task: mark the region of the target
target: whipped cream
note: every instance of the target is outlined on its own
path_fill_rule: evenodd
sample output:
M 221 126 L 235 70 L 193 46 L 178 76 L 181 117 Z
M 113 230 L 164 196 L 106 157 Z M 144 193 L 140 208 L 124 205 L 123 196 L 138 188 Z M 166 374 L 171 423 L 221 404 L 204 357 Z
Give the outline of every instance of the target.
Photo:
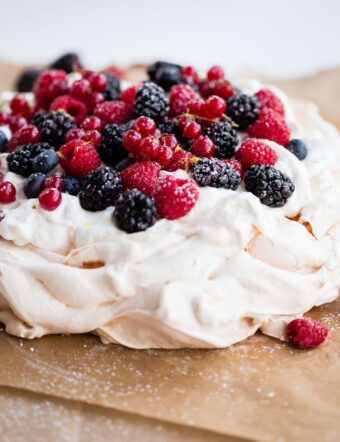
M 23 194 L 23 178 L 7 170 L 6 154 L 0 155 L 0 170 L 17 188 L 17 202 L 1 207 L 6 215 L 0 226 L 0 320 L 5 323 L 7 331 L 18 336 L 32 338 L 51 333 L 71 333 L 94 332 L 105 342 L 119 343 L 135 348 L 224 347 L 244 339 L 259 330 L 283 340 L 285 326 L 292 318 L 300 316 L 314 306 L 331 301 L 338 296 L 340 285 L 340 139 L 336 129 L 321 118 L 315 106 L 307 102 L 290 100 L 276 88 L 271 88 L 284 102 L 287 122 L 294 138 L 302 138 L 308 146 L 308 157 L 301 162 L 283 147 L 264 139 L 277 153 L 279 160 L 275 166 L 293 179 L 296 190 L 283 208 L 273 209 L 264 205 L 241 185 L 237 191 L 201 187 L 197 204 L 188 215 L 175 221 L 161 220 L 145 232 L 128 234 L 116 228 L 112 219 L 113 207 L 96 213 L 83 211 L 77 197 L 64 194 L 62 204 L 53 213 L 43 210 L 36 199 L 27 200 Z M 259 82 L 251 80 L 237 84 L 247 93 L 253 93 L 263 87 Z M 175 176 L 187 176 L 184 171 L 176 171 Z

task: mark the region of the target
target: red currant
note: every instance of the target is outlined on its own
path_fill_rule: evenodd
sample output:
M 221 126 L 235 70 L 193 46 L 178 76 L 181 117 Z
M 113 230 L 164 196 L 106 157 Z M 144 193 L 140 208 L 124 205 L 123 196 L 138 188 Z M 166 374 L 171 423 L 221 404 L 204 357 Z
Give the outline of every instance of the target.
M 50 176 L 49 176 L 45 179 L 44 184 L 45 188 L 53 188 L 57 189 L 61 191 L 63 190 L 64 184 L 63 180 L 60 176 L 52 175 Z
M 11 203 L 15 201 L 16 199 L 16 190 L 15 186 L 11 183 L 7 181 L 5 181 L 0 184 L 0 203 L 5 204 Z
M 121 94 L 120 99 L 121 100 L 133 106 L 135 101 L 135 96 L 137 91 L 142 85 L 142 83 L 138 83 L 138 84 L 131 86 L 123 91 Z
M 234 90 L 231 84 L 227 81 L 223 80 L 224 81 L 217 81 L 215 84 L 213 92 L 216 95 L 226 100 L 231 97 L 234 93 Z
M 70 92 L 71 96 L 80 100 L 84 100 L 89 97 L 89 96 L 91 92 L 90 85 L 89 81 L 85 80 L 86 79 L 83 79 L 75 81 L 71 87 Z
M 44 190 L 43 190 L 39 196 L 39 201 L 40 205 L 44 210 L 51 211 L 55 210 L 60 204 L 62 200 L 62 196 L 61 191 L 55 188 L 48 188 Z
M 65 142 L 67 143 L 70 141 L 77 139 L 83 139 L 83 138 L 85 135 L 85 130 L 81 128 L 72 128 L 74 129 L 70 129 L 66 134 L 65 138 Z
M 88 80 L 95 74 L 95 72 L 90 70 L 84 70 L 82 73 L 82 78 Z
M 27 100 L 23 95 L 19 94 L 16 94 L 12 99 L 10 103 L 10 107 L 13 114 L 22 116 L 29 119 L 31 114 L 30 106 L 29 105 Z
M 183 132 L 184 136 L 189 139 L 195 139 L 201 135 L 202 128 L 201 127 L 199 123 L 192 121 L 194 122 L 190 122 L 184 127 Z
M 208 81 L 212 81 L 217 80 L 224 79 L 225 75 L 223 68 L 219 66 L 214 66 L 210 68 L 207 73 L 207 79 Z
M 174 154 L 173 152 L 170 148 L 162 146 L 156 158 L 155 159 L 161 166 L 165 167 L 170 163 L 172 159 Z
M 147 158 L 149 159 L 153 159 L 157 157 L 160 151 L 161 147 L 160 141 L 156 138 L 152 136 L 148 136 L 144 138 L 140 141 L 139 148 L 139 153 L 143 155 Z
M 40 139 L 40 132 L 38 128 L 36 126 L 32 125 L 24 125 L 19 129 L 15 132 L 13 136 L 9 142 L 7 148 L 7 150 L 10 154 L 17 147 L 24 144 L 31 143 L 35 143 L 39 141 Z
M 140 143 L 142 139 L 142 138 L 141 134 L 134 130 L 129 130 L 123 134 L 122 141 L 123 145 L 127 151 L 132 152 L 137 152 L 139 148 Z
M 212 157 L 215 151 L 215 146 L 213 142 L 209 137 L 205 136 L 200 136 L 200 137 L 193 141 L 193 142 L 190 149 L 192 154 L 199 157 L 205 157 L 209 158 Z
M 107 80 L 104 74 L 96 73 L 90 77 L 89 80 L 92 91 L 99 92 L 104 92 L 107 87 Z
M 87 141 L 91 143 L 96 147 L 98 147 L 101 143 L 102 137 L 100 132 L 96 130 L 89 130 L 88 132 L 87 130 L 83 138 L 84 141 Z
M 85 131 L 92 130 L 96 130 L 101 131 L 102 127 L 103 126 L 101 121 L 100 118 L 99 118 L 95 116 L 88 116 L 83 122 L 81 126 Z
M 178 126 L 181 131 L 183 131 L 186 126 L 191 122 L 193 122 L 193 119 L 189 117 L 184 117 L 186 116 L 179 118 L 178 122 Z
M 197 84 L 199 80 L 198 74 L 195 68 L 191 66 L 185 66 L 187 67 L 183 67 L 181 71 L 181 75 L 182 79 L 191 83 Z
M 8 118 L 8 123 L 12 132 L 13 133 L 14 133 L 19 129 L 25 125 L 27 124 L 27 120 L 23 116 L 17 115 L 9 115 Z
M 198 99 L 191 101 L 189 104 L 189 113 L 199 117 L 204 117 L 205 115 L 204 107 L 205 103 L 202 99 Z
M 178 146 L 178 142 L 175 136 L 173 135 L 163 134 L 160 138 L 160 142 L 162 146 L 170 148 L 172 151 Z
M 135 120 L 135 121 L 133 125 L 133 128 L 142 135 L 142 137 L 149 135 L 153 135 L 155 133 L 156 127 L 155 121 L 148 117 L 140 117 Z
M 161 136 L 161 132 L 157 127 L 153 135 L 154 137 L 159 138 Z
M 210 96 L 213 92 L 214 84 L 213 82 L 201 81 L 198 86 L 199 86 L 199 90 L 202 96 L 206 98 L 206 97 Z
M 101 103 L 104 102 L 104 97 L 102 93 L 96 92 L 92 92 L 87 98 L 85 102 L 86 105 L 89 112 L 93 112 L 96 106 Z
M 226 109 L 226 105 L 225 100 L 224 100 L 220 97 L 213 95 L 209 97 L 205 103 L 204 108 L 205 112 L 208 117 L 215 118 L 220 118 L 224 113 Z

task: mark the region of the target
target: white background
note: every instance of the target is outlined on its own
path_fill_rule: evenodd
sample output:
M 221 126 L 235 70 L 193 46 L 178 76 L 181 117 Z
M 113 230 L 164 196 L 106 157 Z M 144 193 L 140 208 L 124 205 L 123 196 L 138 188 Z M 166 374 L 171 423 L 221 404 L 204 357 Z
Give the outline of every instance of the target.
M 231 75 L 248 68 L 280 76 L 291 76 L 309 73 L 320 69 L 340 65 L 340 0 L 143 0 L 0 0 L 0 58 L 13 62 L 26 63 L 48 62 L 67 49 L 80 51 L 88 67 L 101 67 L 112 62 L 126 65 L 132 62 L 143 62 L 158 59 L 165 59 L 204 68 L 217 63 L 222 64 Z

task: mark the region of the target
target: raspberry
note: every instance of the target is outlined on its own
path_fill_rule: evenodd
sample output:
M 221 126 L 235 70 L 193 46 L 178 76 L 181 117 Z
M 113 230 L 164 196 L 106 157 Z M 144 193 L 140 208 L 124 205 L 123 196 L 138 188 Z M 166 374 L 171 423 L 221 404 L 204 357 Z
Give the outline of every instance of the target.
M 74 53 L 65 53 L 52 63 L 51 66 L 52 69 L 61 69 L 66 72 L 70 73 L 81 70 L 83 68 L 82 63 L 78 54 Z
M 49 114 L 37 113 L 30 122 L 35 125 L 40 129 L 41 135 L 41 140 L 50 143 L 54 148 L 58 149 L 65 142 L 65 138 L 66 134 L 70 129 L 74 128 L 74 124 L 72 120 L 65 112 L 61 111 L 57 111 Z
M 236 190 L 239 185 L 241 181 L 240 174 L 234 170 L 232 166 L 226 163 L 215 158 L 207 159 L 209 158 L 201 158 L 192 166 L 193 172 L 193 177 L 198 184 L 203 187 L 207 186 L 212 187 L 229 189 Z
M 308 152 L 306 144 L 301 140 L 299 139 L 291 139 L 285 146 L 285 148 L 293 154 L 301 161 L 305 159 L 307 155 Z
M 284 118 L 285 114 L 284 106 L 281 100 L 269 89 L 260 89 L 255 95 L 260 103 L 261 103 L 261 108 L 269 108 L 275 111 L 281 115 Z
M 137 92 L 135 98 L 134 108 L 134 112 L 136 117 L 143 116 L 149 117 L 153 119 L 156 123 L 162 122 L 169 112 L 169 100 L 165 95 L 165 91 L 161 87 L 156 84 L 152 82 L 146 82 Z
M 158 61 L 152 65 L 148 69 L 148 74 L 151 81 L 162 87 L 165 91 L 169 91 L 172 86 L 181 83 L 182 78 L 181 75 L 181 66 L 171 63 Z
M 119 78 L 113 73 L 104 72 L 102 75 L 104 75 L 106 79 L 107 84 L 106 87 L 103 92 L 104 97 L 105 101 L 119 100 L 121 94 L 121 90 Z
M 0 203 L 3 204 L 8 204 L 14 202 L 16 199 L 16 190 L 15 186 L 11 183 L 7 181 L 3 181 L 0 185 Z
M 90 84 L 88 80 L 82 79 L 75 81 L 72 85 L 70 89 L 70 95 L 75 98 L 81 100 L 86 100 L 89 96 L 91 92 Z
M 57 96 L 66 94 L 68 91 L 67 80 L 67 76 L 65 72 L 61 70 L 49 70 L 41 73 L 36 82 L 33 91 L 35 96 L 36 104 L 40 107 L 47 110 L 50 104 Z
M 273 165 L 278 161 L 278 157 L 275 151 L 269 146 L 263 142 L 256 139 L 249 138 L 243 142 L 238 150 L 235 155 L 235 158 L 241 162 L 243 167 L 247 169 L 251 166 L 257 164 L 269 165 Z
M 242 179 L 244 175 L 244 171 L 241 163 L 238 161 L 234 159 L 230 159 L 228 160 L 221 160 L 225 163 L 230 165 L 236 171 L 240 174 L 240 175 Z
M 191 87 L 187 85 L 182 84 L 180 85 L 172 86 L 170 95 L 169 104 L 170 108 L 169 117 L 175 117 L 180 115 L 188 110 L 189 103 L 194 100 L 199 98 L 199 95 Z
M 104 97 L 102 93 L 94 92 L 93 92 L 85 99 L 85 103 L 87 107 L 88 112 L 91 113 L 95 110 L 96 106 L 104 102 Z
M 26 177 L 34 172 L 33 165 L 33 160 L 39 155 L 43 152 L 52 148 L 48 143 L 36 143 L 34 144 L 28 143 L 18 147 L 11 153 L 7 157 L 7 161 L 9 170 L 22 176 Z
M 94 110 L 94 115 L 100 118 L 104 125 L 109 124 L 124 124 L 132 118 L 132 110 L 131 106 L 122 101 L 107 101 L 97 105 Z
M 23 145 L 29 143 L 35 143 L 39 141 L 41 136 L 39 129 L 33 125 L 25 125 L 16 131 L 9 142 L 7 146 L 7 151 L 10 153 L 14 151 L 18 146 Z
M 262 110 L 256 122 L 252 125 L 248 127 L 247 132 L 250 137 L 267 139 L 275 142 L 281 145 L 285 146 L 288 142 L 290 138 L 290 131 L 284 119 L 276 112 L 271 109 L 267 108 Z
M 176 179 L 175 176 L 163 174 L 159 178 L 156 184 L 155 189 L 154 196 L 158 212 L 160 216 L 169 220 L 172 220 L 180 218 L 188 214 L 195 205 L 198 199 L 199 191 L 197 183 L 191 179 Z
M 138 189 L 139 191 L 152 197 L 153 196 L 157 178 L 160 171 L 161 167 L 157 162 L 153 161 L 146 161 L 133 164 L 121 172 L 120 176 L 122 180 L 124 190 L 134 189 Z
M 122 92 L 120 96 L 120 100 L 121 100 L 128 104 L 132 106 L 134 106 L 135 98 L 137 90 L 141 88 L 143 84 L 142 83 L 138 83 L 138 84 L 131 86 L 126 89 Z
M 213 123 L 208 126 L 206 130 L 206 134 L 213 142 L 215 146 L 215 151 L 214 156 L 220 159 L 226 159 L 230 158 L 234 155 L 238 142 L 238 138 L 236 130 L 232 126 L 229 121 L 225 119 L 220 122 Z
M 172 159 L 168 165 L 167 164 L 166 170 L 172 172 L 177 170 L 180 169 L 184 170 L 188 172 L 190 168 L 193 163 L 193 161 L 197 161 L 197 158 L 191 153 L 179 148 L 179 149 L 175 151 L 173 156 Z
M 238 125 L 238 130 L 244 130 L 246 129 L 257 120 L 260 110 L 260 104 L 255 96 L 249 96 L 245 94 L 241 93 L 237 93 L 228 99 L 226 112 L 229 117 Z
M 122 138 L 127 129 L 117 124 L 112 124 L 110 125 L 106 125 L 102 131 L 102 142 L 98 149 L 99 154 L 103 162 L 109 165 L 114 166 L 124 159 L 128 154 L 127 150 L 123 146 L 122 142 Z
M 328 330 L 323 324 L 316 321 L 310 318 L 298 318 L 300 319 L 295 319 L 288 324 L 286 332 L 289 342 L 295 347 L 301 349 L 313 348 L 323 343 L 328 335 Z
M 19 76 L 16 81 L 15 89 L 19 92 L 31 92 L 36 81 L 42 71 L 38 69 L 27 69 L 22 72 Z
M 114 217 L 120 230 L 121 229 L 129 233 L 143 231 L 155 224 L 157 217 L 157 211 L 155 203 L 150 197 L 142 193 L 136 189 L 125 191 L 125 193 L 118 199 L 114 212 Z
M 79 124 L 86 118 L 87 112 L 87 108 L 85 104 L 81 101 L 73 97 L 66 95 L 62 95 L 54 99 L 50 106 L 49 110 L 50 112 L 57 111 L 63 111 L 72 117 L 75 124 Z
M 197 72 L 195 68 L 191 66 L 186 66 L 181 69 L 181 74 L 182 80 L 187 82 L 193 84 L 197 85 L 199 82 L 199 77 Z
M 39 196 L 39 201 L 40 205 L 44 210 L 51 211 L 55 210 L 61 203 L 62 199 L 62 195 L 60 191 L 60 190 L 53 188 L 48 188 L 44 190 L 43 190 Z
M 72 140 L 60 148 L 59 155 L 60 159 L 60 163 L 64 170 L 69 174 L 71 174 L 81 178 L 85 177 L 89 172 L 96 169 L 100 166 L 101 162 L 98 154 L 96 150 L 92 144 L 88 142 L 80 140 Z

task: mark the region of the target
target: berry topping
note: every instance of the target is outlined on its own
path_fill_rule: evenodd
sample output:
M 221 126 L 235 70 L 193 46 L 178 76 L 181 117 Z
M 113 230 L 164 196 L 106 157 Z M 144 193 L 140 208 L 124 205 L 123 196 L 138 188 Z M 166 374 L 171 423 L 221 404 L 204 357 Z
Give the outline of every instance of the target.
M 61 203 L 62 199 L 62 195 L 60 191 L 60 190 L 53 188 L 47 188 L 40 193 L 39 198 L 39 202 L 41 207 L 45 210 L 50 211 L 54 211 Z
M 241 178 L 243 178 L 244 172 L 242 165 L 240 162 L 234 159 L 230 159 L 228 160 L 221 160 L 224 162 L 230 165 L 231 165 L 231 167 L 240 174 Z
M 269 108 L 277 112 L 284 118 L 285 114 L 284 106 L 281 100 L 269 89 L 260 89 L 255 95 L 260 103 L 261 103 L 261 108 Z
M 124 190 L 138 189 L 139 191 L 152 197 L 153 196 L 157 178 L 161 169 L 161 167 L 157 162 L 153 161 L 146 161 L 144 162 L 139 162 L 131 165 L 124 170 L 120 174 Z
M 209 137 L 205 136 L 200 136 L 200 137 L 193 141 L 193 142 L 190 149 L 192 154 L 198 157 L 205 157 L 209 158 L 213 156 L 215 152 L 215 146 L 213 142 Z
M 263 142 L 256 139 L 249 138 L 245 140 L 235 154 L 235 158 L 241 162 L 243 167 L 247 169 L 251 166 L 256 164 L 271 165 L 275 165 L 278 159 L 276 152 L 267 144 Z
M 176 138 L 178 142 L 182 148 L 188 150 L 190 147 L 189 140 L 183 135 L 182 131 L 178 125 L 179 121 L 180 120 L 170 120 L 159 124 L 158 127 L 162 134 L 173 134 Z M 188 120 L 185 118 L 183 118 L 183 120 Z
M 131 157 L 126 157 L 115 166 L 115 170 L 116 170 L 119 172 L 121 172 L 127 168 L 131 165 L 134 164 L 134 159 Z
M 61 56 L 51 64 L 51 68 L 54 69 L 61 69 L 68 73 L 70 73 L 81 70 L 83 66 L 81 61 L 79 55 L 75 53 L 66 53 Z
M 70 92 L 71 96 L 79 100 L 86 100 L 89 96 L 91 92 L 90 84 L 88 80 L 82 79 L 75 81 L 72 85 L 70 89 Z
M 181 83 L 182 78 L 181 75 L 181 66 L 174 64 L 166 62 L 158 61 L 148 68 L 148 72 L 150 80 L 162 87 L 165 91 L 169 91 L 172 86 Z
M 183 84 L 175 86 L 171 88 L 169 103 L 170 108 L 169 117 L 176 117 L 188 110 L 189 104 L 191 101 L 199 98 L 197 92 L 193 90 L 190 86 Z
M 62 177 L 56 175 L 52 175 L 50 176 L 49 176 L 45 179 L 44 184 L 45 188 L 55 188 L 61 191 L 63 190 L 64 186 L 64 182 L 62 178 Z
M 18 146 L 23 145 L 29 143 L 35 143 L 39 141 L 41 137 L 40 131 L 36 126 L 32 125 L 28 125 L 26 124 L 16 131 L 9 142 L 6 150 L 10 153 L 14 151 Z
M 47 143 L 37 143 L 33 144 L 29 143 L 18 147 L 11 153 L 7 157 L 7 161 L 9 170 L 22 176 L 27 177 L 34 172 L 33 165 L 33 161 L 35 157 L 36 157 L 46 150 L 52 147 Z
M 29 176 L 29 177 L 25 179 L 23 186 L 24 193 L 25 195 L 28 199 L 33 198 L 38 198 L 40 194 L 44 189 L 45 187 L 45 183 L 46 175 L 42 173 L 34 173 Z
M 123 134 L 122 141 L 123 145 L 127 151 L 132 152 L 136 152 L 139 150 L 139 146 L 142 139 L 142 135 L 134 130 L 129 130 Z
M 165 94 L 164 90 L 159 86 L 152 82 L 146 82 L 136 93 L 134 107 L 134 112 L 137 117 L 142 116 L 146 116 L 152 118 L 156 122 L 162 122 L 169 112 L 169 101 Z
M 94 145 L 93 146 L 97 147 L 101 144 L 102 138 L 101 134 L 99 131 L 95 130 L 90 130 L 86 132 L 82 138 L 85 141 L 87 141 Z
M 80 140 L 72 140 L 61 147 L 58 154 L 60 159 L 60 163 L 64 170 L 69 174 L 71 174 L 81 178 L 85 177 L 89 172 L 98 168 L 101 164 L 99 156 L 96 150 L 92 144 L 88 142 Z
M 103 126 L 101 121 L 100 118 L 99 118 L 95 116 L 88 116 L 82 123 L 81 128 L 85 131 L 94 130 L 101 131 Z
M 139 153 L 148 159 L 155 159 L 158 155 L 159 154 L 161 149 L 161 145 L 160 140 L 152 136 L 146 136 L 146 137 L 142 139 L 139 145 Z
M 107 89 L 108 83 L 107 76 L 111 74 L 106 74 L 106 75 L 99 73 L 93 73 L 88 79 L 92 91 L 97 92 L 103 92 Z M 116 77 L 114 81 L 118 78 Z M 113 99 L 114 98 L 110 99 L 113 100 Z M 119 84 L 119 79 L 118 82 Z
M 288 142 L 285 146 L 285 148 L 293 154 L 301 161 L 305 159 L 307 155 L 308 151 L 306 145 L 302 140 L 298 139 L 293 139 Z
M 130 86 L 122 92 L 120 96 L 120 100 L 121 100 L 128 104 L 132 106 L 134 106 L 135 98 L 136 93 L 138 89 L 140 89 L 143 85 L 142 83 L 138 83 L 138 84 Z
M 154 135 L 156 129 L 156 125 L 154 120 L 150 118 L 146 117 L 140 117 L 135 120 L 133 125 L 133 129 L 138 132 L 144 137 L 148 135 Z
M 18 115 L 20 115 L 27 119 L 30 119 L 31 114 L 31 110 L 27 100 L 24 95 L 16 94 L 12 99 L 10 102 L 10 108 L 13 114 Z
M 247 132 L 251 137 L 258 138 L 262 138 L 270 140 L 284 146 L 287 144 L 290 138 L 290 131 L 284 119 L 276 112 L 268 108 L 264 108 L 266 109 L 261 110 L 260 114 L 256 122 L 252 125 L 248 127 Z
M 20 115 L 8 115 L 7 120 L 7 122 L 10 127 L 12 134 L 13 134 L 26 124 L 27 126 L 27 119 Z
M 41 73 L 41 70 L 37 69 L 27 69 L 22 72 L 18 78 L 16 82 L 15 90 L 19 92 L 31 92 L 35 83 L 37 79 Z
M 106 88 L 102 91 L 104 96 L 105 101 L 119 100 L 121 93 L 120 82 L 118 77 L 113 73 L 110 73 L 106 72 L 101 75 L 104 75 L 106 79 L 106 84 L 107 82 Z
M 102 103 L 97 104 L 94 110 L 94 115 L 100 118 L 104 125 L 109 124 L 124 124 L 131 119 L 132 115 L 132 110 L 131 106 L 122 101 L 107 101 Z
M 244 130 L 246 129 L 257 120 L 260 110 L 260 104 L 255 96 L 249 96 L 245 94 L 241 93 L 237 93 L 228 99 L 226 112 L 229 117 L 238 125 L 238 130 Z
M 118 201 L 114 211 L 114 215 L 118 228 L 129 233 L 144 231 L 156 223 L 157 211 L 155 203 L 152 198 L 142 193 L 136 189 L 125 191 Z
M 75 127 L 75 128 L 70 129 L 65 136 L 65 141 L 66 143 L 72 140 L 79 139 L 83 139 L 86 133 L 84 129 Z
M 76 196 L 77 195 L 78 195 L 81 189 L 81 185 L 79 180 L 76 176 L 69 175 L 65 174 L 67 175 L 62 175 L 61 177 L 63 181 L 63 187 L 62 191 L 65 193 Z
M 224 79 L 225 75 L 223 68 L 219 66 L 214 66 L 210 68 L 207 73 L 207 79 L 209 82 L 217 80 L 221 80 Z
M 223 121 L 210 124 L 206 129 L 206 134 L 213 142 L 215 146 L 215 156 L 220 159 L 226 159 L 230 158 L 234 155 L 238 142 L 238 138 L 236 130 L 232 127 L 231 123 L 227 120 L 223 120 Z
M 192 166 L 193 172 L 193 177 L 198 184 L 203 187 L 207 186 L 235 190 L 237 189 L 241 181 L 240 175 L 232 166 L 214 158 L 201 158 Z
M 81 185 L 81 191 L 79 195 L 80 204 L 83 209 L 90 211 L 98 211 L 103 210 L 110 206 L 113 206 L 118 196 L 122 190 L 122 183 L 118 172 L 107 167 L 101 167 L 91 172 L 86 176 Z
M 249 168 L 246 174 L 245 179 L 246 190 L 252 193 L 259 198 L 262 204 L 272 207 L 282 207 L 292 195 L 295 189 L 294 185 L 290 178 L 274 167 L 270 165 L 265 166 L 261 164 L 254 165 Z
M 50 112 L 57 111 L 63 111 L 71 116 L 75 124 L 81 123 L 85 118 L 87 114 L 87 108 L 85 104 L 81 101 L 76 98 L 66 95 L 62 95 L 54 99 L 49 108 Z
M 56 167 L 56 166 L 59 162 L 59 158 L 55 150 L 53 149 L 47 149 L 42 152 L 38 155 L 32 159 L 32 166 L 34 171 L 36 172 L 40 172 L 45 174 L 49 172 Z
M 169 164 L 167 165 L 166 170 L 172 172 L 177 170 L 180 169 L 184 170 L 188 172 L 190 168 L 194 161 L 197 161 L 197 158 L 191 153 L 180 148 L 176 150 L 175 151 L 171 160 Z
M 195 205 L 198 199 L 199 191 L 197 184 L 193 179 L 176 179 L 175 176 L 163 174 L 159 178 L 156 184 L 155 189 L 154 196 L 158 212 L 160 216 L 169 220 L 172 220 L 180 218 L 188 214 Z
M 226 105 L 225 100 L 218 96 L 212 95 L 206 101 L 204 105 L 204 110 L 206 115 L 211 118 L 219 118 L 223 115 L 226 110 Z
M 36 82 L 33 90 L 37 106 L 44 109 L 48 109 L 51 103 L 57 96 L 66 94 L 68 91 L 67 80 L 67 76 L 65 72 L 61 70 L 49 70 L 41 73 Z
M 328 329 L 321 323 L 314 320 L 310 318 L 298 318 L 300 319 L 295 319 L 288 324 L 286 332 L 287 337 L 292 346 L 301 349 L 313 348 L 323 343 L 328 335 Z
M 227 81 L 225 80 L 215 81 L 213 88 L 212 93 L 224 99 L 224 100 L 228 100 L 234 93 L 234 89 L 233 86 Z
M 199 123 L 198 123 L 194 121 L 189 121 L 184 125 L 183 130 L 183 134 L 186 138 L 191 139 L 195 139 L 199 137 L 201 135 L 202 129 Z
M 15 186 L 11 183 L 7 181 L 3 181 L 0 185 L 0 203 L 3 204 L 8 204 L 14 202 L 16 199 L 16 190 Z
M 124 127 L 116 124 L 112 124 L 110 125 L 106 125 L 102 131 L 102 142 L 98 149 L 99 154 L 102 161 L 109 165 L 114 166 L 126 157 L 128 154 L 127 150 L 123 147 L 122 138 L 126 130 Z
M 65 112 L 61 111 L 51 113 L 47 114 L 39 113 L 35 115 L 31 121 L 31 123 L 35 125 L 39 128 L 41 135 L 41 140 L 49 143 L 56 149 L 60 147 L 65 141 L 65 136 L 68 131 L 74 127 L 74 124 L 71 118 L 67 116 Z
M 195 68 L 191 66 L 186 66 L 181 69 L 181 74 L 182 80 L 188 83 L 197 85 L 199 81 L 199 77 L 197 72 Z
M 160 150 L 156 158 L 155 159 L 161 166 L 165 167 L 169 165 L 172 160 L 174 154 L 172 150 L 169 148 L 165 146 L 161 146 Z

